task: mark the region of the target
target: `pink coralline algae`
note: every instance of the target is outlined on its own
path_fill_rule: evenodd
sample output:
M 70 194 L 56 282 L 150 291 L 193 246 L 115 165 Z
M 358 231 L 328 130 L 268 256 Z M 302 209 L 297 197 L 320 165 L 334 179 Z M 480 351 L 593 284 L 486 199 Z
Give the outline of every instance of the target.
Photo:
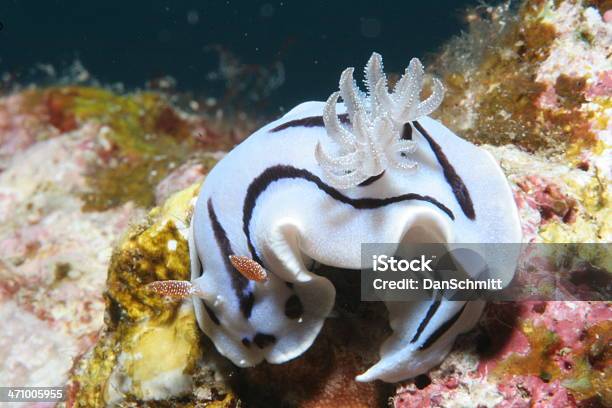
M 60 136 L 20 148 L 7 163 L 7 167 L 0 175 L 2 190 L 0 197 L 0 310 L 5 323 L 0 339 L 2 358 L 1 376 L 7 383 L 33 385 L 51 378 L 65 378 L 72 364 L 72 358 L 88 350 L 95 342 L 102 320 L 104 308 L 102 293 L 105 281 L 106 260 L 110 253 L 112 243 L 127 226 L 130 220 L 139 210 L 129 203 L 103 213 L 82 213 L 78 193 L 84 186 L 85 165 L 93 151 L 85 141 L 93 141 L 99 132 L 99 125 L 86 125 L 79 132 Z M 39 351 L 40 358 L 31 358 L 34 349 Z
M 608 70 L 600 73 L 596 78 L 593 84 L 586 90 L 586 94 L 589 99 L 592 99 L 601 96 L 608 96 L 612 94 L 612 70 Z M 612 21 L 609 22 L 612 23 Z
M 494 303 L 489 305 L 483 317 L 478 331 L 470 334 L 458 342 L 457 348 L 439 368 L 429 373 L 423 388 L 423 379 L 417 379 L 399 387 L 394 400 L 395 407 L 437 407 L 476 406 L 515 407 L 565 407 L 590 406 L 585 401 L 595 404 L 607 404 L 610 400 L 610 352 L 612 309 L 605 302 L 524 302 L 520 303 Z
M 534 175 L 530 175 L 523 180 L 516 183 L 524 194 L 517 196 L 519 206 L 526 205 L 530 206 L 539 212 L 543 223 L 554 217 L 566 223 L 571 223 L 575 221 L 577 204 L 575 199 L 561 192 L 559 187 L 551 180 L 546 180 Z
M 52 137 L 60 132 L 48 123 L 48 113 L 46 109 L 42 104 L 37 106 L 33 110 L 29 105 L 29 96 L 27 91 L 26 93 L 17 94 L 10 96 L 0 101 L 0 164 L 0 171 L 4 168 L 11 155 L 15 154 L 31 145 L 39 140 L 43 137 Z

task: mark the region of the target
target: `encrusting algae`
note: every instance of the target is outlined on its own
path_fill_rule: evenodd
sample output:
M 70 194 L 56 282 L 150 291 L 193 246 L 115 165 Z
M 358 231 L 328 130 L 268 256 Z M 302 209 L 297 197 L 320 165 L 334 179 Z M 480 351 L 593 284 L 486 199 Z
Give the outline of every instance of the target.
M 612 108 L 612 92 L 609 56 L 612 51 L 612 30 L 592 6 L 606 11 L 606 2 L 528 0 L 515 7 L 506 2 L 498 6 L 478 6 L 468 13 L 469 31 L 448 43 L 436 59 L 434 71 L 443 78 L 447 88 L 445 99 L 434 116 L 453 130 L 477 144 L 485 145 L 500 162 L 510 179 L 520 188 L 529 187 L 528 195 L 544 198 L 545 203 L 537 203 L 543 222 L 537 239 L 543 242 L 608 242 L 612 232 L 612 215 L 609 186 L 610 113 Z M 554 178 L 541 177 L 538 181 L 524 180 L 544 173 L 554 173 Z M 537 169 L 523 166 L 526 159 L 538 164 Z
M 108 277 L 108 289 L 105 295 L 107 310 L 105 320 L 106 326 L 98 343 L 90 353 L 75 366 L 70 384 L 68 406 L 78 407 L 99 406 L 119 402 L 136 402 L 143 407 L 144 401 L 164 399 L 173 406 L 187 406 L 191 398 L 181 399 L 182 395 L 189 394 L 192 398 L 198 387 L 204 385 L 208 393 L 200 402 L 220 402 L 216 406 L 229 406 L 233 398 L 222 382 L 216 383 L 211 372 L 207 377 L 201 374 L 207 372 L 201 358 L 206 353 L 190 302 L 173 301 L 152 295 L 146 289 L 146 284 L 158 280 L 188 280 L 190 275 L 186 234 L 188 228 L 192 202 L 200 186 L 193 186 L 171 197 L 164 206 L 153 209 L 144 223 L 134 227 L 126 235 L 113 254 Z
M 31 111 L 44 111 L 49 124 L 61 134 L 79 129 L 84 123 L 95 123 L 100 125 L 104 143 L 96 149 L 97 155 L 96 161 L 90 164 L 86 177 L 89 188 L 82 195 L 84 211 L 102 211 L 130 201 L 141 207 L 152 207 L 155 203 L 154 190 L 161 180 L 177 167 L 194 156 L 194 152 L 206 150 L 227 150 L 236 142 L 216 133 L 204 118 L 184 115 L 172 106 L 166 95 L 145 91 L 122 95 L 102 88 L 79 86 L 65 86 L 26 90 L 25 95 L 24 109 Z M 207 171 L 217 162 L 208 156 L 195 154 Z
M 576 44 L 567 44 L 566 37 L 582 38 L 583 46 L 606 54 L 606 39 L 596 35 L 596 28 L 584 22 L 578 24 L 580 31 L 576 33 L 559 33 L 557 26 L 561 7 L 567 7 L 567 3 L 542 0 L 532 0 L 522 3 L 515 14 L 508 2 L 496 7 L 479 6 L 468 14 L 469 32 L 450 42 L 437 59 L 437 68 L 448 88 L 444 102 L 435 117 L 473 142 L 497 145 L 511 143 L 531 151 L 542 149 L 554 149 L 558 152 L 572 145 L 590 148 L 599 142 L 589 122 L 595 117 L 606 118 L 604 112 L 609 106 L 610 97 L 589 92 L 587 101 L 586 91 L 598 81 L 597 73 L 567 75 L 562 73 L 548 77 L 547 62 L 555 59 L 556 47 L 570 48 Z M 574 17 L 587 20 L 584 16 Z M 580 149 L 566 149 L 571 152 Z
M 546 383 L 558 381 L 566 387 L 578 401 L 600 401 L 605 406 L 612 406 L 612 322 L 606 321 L 595 324 L 587 329 L 580 336 L 582 347 L 571 350 L 563 347 L 563 343 L 556 333 L 540 325 L 536 325 L 530 321 L 524 321 L 520 326 L 521 331 L 526 337 L 529 344 L 529 351 L 525 354 L 513 353 L 501 361 L 494 369 L 492 375 L 497 376 L 502 380 L 511 376 L 536 376 Z
M 197 132 L 202 131 L 203 123 L 193 123 L 182 118 L 160 94 L 144 92 L 123 96 L 98 88 L 69 87 L 47 90 L 45 96 L 48 105 L 52 107 L 51 112 L 62 112 L 54 119 L 60 128 L 66 131 L 83 122 L 90 121 L 97 121 L 105 126 L 105 137 L 109 144 L 106 150 L 113 151 L 112 157 L 90 169 L 87 179 L 91 190 L 83 195 L 85 210 L 103 210 L 131 200 L 142 207 L 149 207 L 154 204 L 154 187 L 178 164 L 183 163 L 198 143 Z

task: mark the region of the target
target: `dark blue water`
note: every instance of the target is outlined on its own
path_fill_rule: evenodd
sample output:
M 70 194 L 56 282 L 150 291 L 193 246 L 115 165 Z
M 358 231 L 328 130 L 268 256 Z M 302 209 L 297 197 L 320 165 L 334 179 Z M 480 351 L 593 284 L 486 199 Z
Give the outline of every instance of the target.
M 347 66 L 362 67 L 373 49 L 383 54 L 387 70 L 401 71 L 412 56 L 423 57 L 439 48 L 444 42 L 464 28 L 463 9 L 476 4 L 475 0 L 431 1 L 192 1 L 31 1 L 1 0 L 0 5 L 0 72 L 8 72 L 18 79 L 38 63 L 49 63 L 57 68 L 70 64 L 78 58 L 92 75 L 103 83 L 121 82 L 129 88 L 142 87 L 149 80 L 169 75 L 177 79 L 177 90 L 219 94 L 221 85 L 228 85 L 212 72 L 218 71 L 220 51 L 237 59 L 238 72 L 231 85 L 267 89 L 258 96 L 269 107 L 291 106 L 301 101 L 312 99 L 325 99 L 336 87 L 340 71 Z M 236 94 L 243 99 L 249 99 L 247 90 L 239 89 Z

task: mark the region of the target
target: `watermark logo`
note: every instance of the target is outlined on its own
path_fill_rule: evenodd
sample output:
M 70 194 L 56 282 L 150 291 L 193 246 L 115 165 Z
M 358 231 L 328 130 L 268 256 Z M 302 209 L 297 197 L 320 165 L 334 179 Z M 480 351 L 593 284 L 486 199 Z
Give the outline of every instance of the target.
M 373 271 L 379 271 L 383 272 L 387 271 L 404 272 L 410 271 L 415 272 L 434 272 L 430 265 L 435 259 L 435 255 L 428 259 L 425 255 L 421 255 L 420 258 L 410 260 L 402 259 L 397 259 L 393 256 L 383 255 L 374 255 L 372 258 L 372 265 Z
M 389 244 L 363 244 L 361 258 L 361 300 L 366 301 L 418 301 L 445 298 L 449 300 L 474 300 L 478 299 L 500 301 L 545 300 L 612 300 L 612 282 L 610 244 L 404 244 L 393 243 Z

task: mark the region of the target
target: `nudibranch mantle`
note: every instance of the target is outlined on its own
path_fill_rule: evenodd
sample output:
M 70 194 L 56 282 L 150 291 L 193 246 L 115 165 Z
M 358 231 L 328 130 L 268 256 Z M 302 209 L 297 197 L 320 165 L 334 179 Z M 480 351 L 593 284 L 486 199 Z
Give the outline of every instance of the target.
M 331 281 L 311 270 L 313 262 L 346 269 L 361 268 L 361 243 L 420 242 L 466 243 L 521 242 L 518 216 L 510 188 L 498 164 L 487 152 L 455 135 L 440 123 L 426 116 L 441 100 L 442 85 L 434 81 L 434 94 L 423 102 L 418 101 L 423 78 L 421 65 L 414 59 L 392 94 L 388 94 L 380 57 L 374 53 L 366 69 L 367 95 L 356 89 L 350 69 L 344 72 L 340 82 L 341 104 L 336 93 L 326 102 L 301 103 L 281 118 L 261 128 L 229 152 L 207 175 L 196 203 L 189 236 L 194 304 L 198 323 L 220 353 L 242 368 L 265 361 L 281 364 L 302 354 L 311 346 L 334 305 L 335 289 Z M 485 304 L 481 301 L 457 302 L 443 300 L 411 303 L 388 302 L 389 322 L 393 332 L 380 349 L 380 361 L 356 379 L 360 381 L 384 380 L 393 383 L 425 372 L 443 360 L 457 335 L 474 327 Z M 233 254 L 264 278 L 255 281 L 245 277 L 229 258 Z M 264 268 L 250 267 L 247 257 Z

